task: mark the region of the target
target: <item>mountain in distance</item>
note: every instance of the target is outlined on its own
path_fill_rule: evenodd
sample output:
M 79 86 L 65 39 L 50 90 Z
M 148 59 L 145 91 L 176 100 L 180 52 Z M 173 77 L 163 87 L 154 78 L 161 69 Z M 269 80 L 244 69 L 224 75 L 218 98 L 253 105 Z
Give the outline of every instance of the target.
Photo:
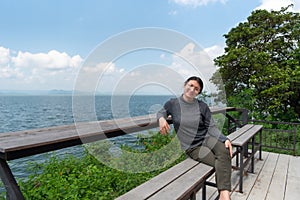
M 73 93 L 73 91 L 71 90 L 59 90 L 56 89 L 52 90 L 0 90 L 0 95 L 72 95 Z
M 11 96 L 9 95 L 16 96 L 29 96 L 48 95 L 63 95 L 72 96 L 73 94 L 76 95 L 89 95 L 87 96 L 94 95 L 102 95 L 106 96 L 117 95 L 124 95 L 126 96 L 131 95 L 129 96 L 136 95 L 159 95 L 161 94 L 145 93 L 140 93 L 132 94 L 124 93 L 112 94 L 111 92 L 105 91 L 95 91 L 97 92 L 89 91 L 80 91 L 74 90 L 76 91 L 71 90 L 53 89 L 51 90 L 0 90 L 0 96 Z M 162 94 L 165 95 L 167 94 Z
M 46 95 L 73 95 L 73 93 L 76 95 L 111 95 L 111 93 L 109 92 L 90 92 L 80 91 L 66 90 L 58 89 L 55 89 L 51 90 L 0 90 L 0 96 L 11 96 L 9 95 L 16 96 L 23 96 Z

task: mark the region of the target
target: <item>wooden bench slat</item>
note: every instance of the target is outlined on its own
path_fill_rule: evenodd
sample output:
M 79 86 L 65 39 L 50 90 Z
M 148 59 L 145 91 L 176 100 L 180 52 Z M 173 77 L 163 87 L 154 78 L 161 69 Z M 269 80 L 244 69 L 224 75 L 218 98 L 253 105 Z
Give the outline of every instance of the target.
M 148 181 L 140 185 L 121 196 L 116 199 L 117 200 L 135 200 L 146 199 L 172 182 L 196 166 L 200 163 L 189 158 L 187 158 L 187 159 L 174 166 L 166 171 L 154 177 Z
M 233 141 L 232 140 L 232 145 L 235 146 L 244 146 L 244 144 L 246 144 L 255 134 L 261 130 L 263 126 L 261 125 L 254 125 L 251 129 L 246 132 L 239 137 L 237 138 Z
M 196 188 L 200 189 L 203 185 L 206 179 L 214 173 L 214 168 L 209 166 L 202 163 L 201 163 L 195 167 L 172 183 L 170 184 L 166 187 L 161 190 L 153 196 L 148 199 L 151 200 L 171 200 L 183 198 Z
M 239 137 L 245 132 L 252 128 L 254 125 L 252 124 L 246 124 L 246 125 L 240 128 L 234 132 L 227 136 L 230 141 L 234 141 L 235 139 Z

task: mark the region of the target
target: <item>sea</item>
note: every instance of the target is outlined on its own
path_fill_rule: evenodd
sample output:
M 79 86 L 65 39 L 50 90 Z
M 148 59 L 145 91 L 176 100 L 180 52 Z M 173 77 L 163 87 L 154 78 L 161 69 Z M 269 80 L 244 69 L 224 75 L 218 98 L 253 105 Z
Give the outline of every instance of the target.
M 163 105 L 167 100 L 175 96 L 141 95 L 135 95 L 129 96 L 123 95 L 117 96 L 101 95 L 97 95 L 93 97 L 87 96 L 80 97 L 81 101 L 79 101 L 71 95 L 0 95 L 0 133 L 12 132 L 24 130 L 72 124 L 79 121 L 98 120 L 107 120 L 117 118 L 140 116 L 156 113 Z M 14 175 L 17 180 L 21 178 L 26 179 L 29 175 L 31 171 L 28 171 L 29 163 L 36 162 L 36 163 L 43 162 L 49 157 L 49 153 L 26 157 L 10 161 L 9 160 L 9 165 Z M 84 149 L 80 146 L 76 146 L 65 149 L 58 150 L 52 153 L 58 156 L 64 155 L 71 152 L 78 157 Z M 92 107 L 94 112 L 93 115 L 86 115 L 92 117 L 79 118 L 75 116 L 86 116 L 84 115 L 78 115 L 80 111 L 84 112 Z M 4 190 L 4 189 L 1 185 L 0 192 Z M 133 141 L 128 139 L 128 143 Z M 123 137 L 121 141 L 125 141 Z

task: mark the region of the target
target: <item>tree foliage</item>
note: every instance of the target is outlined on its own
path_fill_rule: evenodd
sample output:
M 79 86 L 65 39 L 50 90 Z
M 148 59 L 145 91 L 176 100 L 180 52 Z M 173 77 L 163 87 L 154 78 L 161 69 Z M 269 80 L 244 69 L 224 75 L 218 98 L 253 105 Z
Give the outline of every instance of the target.
M 245 22 L 240 23 L 237 27 L 231 29 L 228 34 L 224 35 L 226 42 L 225 53 L 214 60 L 219 69 L 214 75 L 211 80 L 219 89 L 224 86 L 226 94 L 228 98 L 229 104 L 237 103 L 238 100 L 240 105 L 244 106 L 252 111 L 256 111 L 260 118 L 268 118 L 274 120 L 279 120 L 286 121 L 300 119 L 300 34 L 300 14 L 287 11 L 291 5 L 278 11 L 257 10 L 252 12 Z M 216 74 L 221 73 L 222 83 Z

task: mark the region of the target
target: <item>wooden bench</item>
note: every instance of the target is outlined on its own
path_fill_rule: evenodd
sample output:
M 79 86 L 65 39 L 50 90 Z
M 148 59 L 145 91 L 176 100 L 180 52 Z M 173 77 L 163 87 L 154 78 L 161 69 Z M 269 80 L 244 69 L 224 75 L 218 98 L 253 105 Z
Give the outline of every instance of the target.
M 200 163 L 189 158 L 187 159 L 155 177 L 117 198 L 117 200 L 142 200 L 140 199 L 158 200 L 165 199 L 163 200 L 184 199 L 196 199 L 196 194 L 202 187 L 202 199 L 206 199 L 206 185 L 217 186 L 213 183 L 206 181 L 215 171 L 213 167 Z M 254 155 L 257 150 L 259 150 L 259 157 L 261 160 L 261 137 L 262 125 L 257 125 L 248 124 L 229 135 L 228 136 L 236 150 L 233 155 L 237 157 L 236 162 L 236 166 L 240 171 L 239 191 L 243 192 L 243 174 L 245 166 L 251 161 L 251 171 L 253 174 L 254 166 Z M 258 132 L 260 135 L 260 139 L 259 144 L 255 143 L 255 138 Z M 252 151 L 250 154 L 247 147 L 251 140 L 251 147 Z M 246 160 L 244 160 L 245 150 L 247 150 Z
M 215 172 L 214 168 L 199 162 L 195 161 L 190 158 L 188 158 L 162 173 L 158 175 L 146 182 L 133 189 L 121 196 L 115 200 L 140 200 L 144 199 L 153 200 L 170 200 L 179 199 L 183 200 L 190 199 L 196 199 L 196 194 L 202 187 L 202 199 L 206 199 L 206 185 L 215 186 L 215 184 L 205 181 Z
M 257 151 L 259 151 L 259 158 L 261 161 L 262 157 L 262 125 L 259 125 L 247 124 L 234 132 L 227 136 L 231 141 L 233 147 L 236 147 L 236 151 L 234 153 L 234 157 L 236 154 L 236 168 L 239 169 L 240 173 L 239 188 L 239 192 L 243 193 L 243 176 L 245 167 L 251 160 L 251 165 L 250 172 L 254 174 L 254 156 Z M 259 140 L 257 144 L 256 142 L 256 135 L 259 134 Z M 251 152 L 247 150 L 250 144 Z

